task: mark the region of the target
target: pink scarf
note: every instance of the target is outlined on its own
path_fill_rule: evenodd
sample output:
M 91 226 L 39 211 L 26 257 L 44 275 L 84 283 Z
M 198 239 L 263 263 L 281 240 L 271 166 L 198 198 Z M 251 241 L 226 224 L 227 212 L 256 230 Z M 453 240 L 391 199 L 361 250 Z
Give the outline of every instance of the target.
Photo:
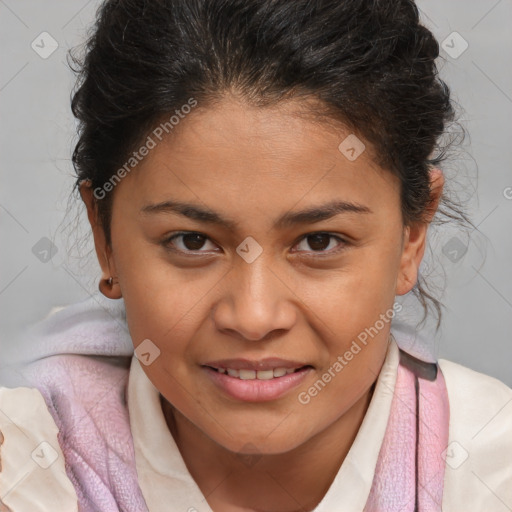
M 449 405 L 445 381 L 439 366 L 433 363 L 426 363 L 400 350 L 400 360 L 390 414 L 370 493 L 364 512 L 441 512 L 445 463 L 442 454 L 448 445 Z
M 138 481 L 134 457 L 133 441 L 130 427 L 126 394 L 131 356 L 127 342 L 127 332 L 122 330 L 123 314 L 118 310 L 110 310 L 107 317 L 100 320 L 109 333 L 108 349 L 98 351 L 98 338 L 96 333 L 93 342 L 95 350 L 84 350 L 84 338 L 74 338 L 81 345 L 81 354 L 76 344 L 73 349 L 61 347 L 61 352 L 46 349 L 48 356 L 37 360 L 22 369 L 25 379 L 40 390 L 59 430 L 58 439 L 66 461 L 66 471 L 77 492 L 80 512 L 148 512 Z M 426 363 L 400 350 L 400 360 L 390 414 L 383 443 L 378 458 L 375 475 L 364 512 L 432 512 L 441 510 L 445 462 L 441 456 L 448 443 L 449 406 L 444 378 L 439 367 L 433 363 Z M 71 329 L 79 329 L 79 324 L 67 323 L 68 346 Z M 58 325 L 60 313 L 70 316 L 69 310 L 65 312 L 61 311 L 50 317 Z M 90 299 L 74 306 L 79 309 L 90 303 Z

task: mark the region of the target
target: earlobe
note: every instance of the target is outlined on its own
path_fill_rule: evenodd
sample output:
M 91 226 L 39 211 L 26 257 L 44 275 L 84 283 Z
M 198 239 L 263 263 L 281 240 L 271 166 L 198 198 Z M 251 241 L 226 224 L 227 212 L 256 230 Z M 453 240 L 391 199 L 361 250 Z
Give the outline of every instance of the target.
M 98 288 L 102 294 L 111 299 L 120 299 L 122 295 L 116 275 L 115 266 L 112 260 L 111 254 L 112 254 L 111 248 L 107 245 L 104 231 L 98 219 L 96 202 L 90 180 L 85 180 L 80 183 L 80 195 L 86 206 L 88 218 L 92 229 L 96 253 L 102 272 Z
M 106 278 L 102 277 L 99 282 L 98 288 L 101 293 L 105 296 L 111 299 L 118 299 L 122 297 L 122 296 L 118 282 L 118 280 L 112 277 Z

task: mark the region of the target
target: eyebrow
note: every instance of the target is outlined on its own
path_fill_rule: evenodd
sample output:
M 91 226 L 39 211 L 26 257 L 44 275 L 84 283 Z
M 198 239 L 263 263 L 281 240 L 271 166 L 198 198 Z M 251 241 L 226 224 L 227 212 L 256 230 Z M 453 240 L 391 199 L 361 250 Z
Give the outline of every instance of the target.
M 325 204 L 308 208 L 297 212 L 287 212 L 277 219 L 274 224 L 274 228 L 278 229 L 282 229 L 302 224 L 312 224 L 329 219 L 337 215 L 345 213 L 358 213 L 369 214 L 373 213 L 368 207 L 363 205 L 352 202 L 340 201 L 335 200 Z M 218 225 L 233 231 L 238 228 L 239 223 L 233 220 L 222 217 L 219 213 L 195 204 L 176 201 L 166 201 L 159 203 L 145 205 L 140 212 L 143 215 L 158 214 L 178 214 L 203 223 Z

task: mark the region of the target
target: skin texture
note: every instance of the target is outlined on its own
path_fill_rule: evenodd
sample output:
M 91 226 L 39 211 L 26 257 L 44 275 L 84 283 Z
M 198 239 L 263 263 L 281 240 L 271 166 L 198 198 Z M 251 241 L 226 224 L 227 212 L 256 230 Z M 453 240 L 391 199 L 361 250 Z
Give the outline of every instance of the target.
M 124 297 L 128 324 L 135 348 L 148 337 L 162 352 L 152 364 L 141 367 L 164 398 L 163 411 L 185 462 L 213 510 L 223 512 L 312 510 L 323 498 L 353 442 L 371 399 L 373 386 L 385 358 L 389 336 L 389 322 L 320 393 L 304 406 L 297 399 L 299 393 L 308 389 L 348 349 L 357 336 L 393 306 L 395 298 L 412 290 L 424 251 L 428 220 L 405 228 L 401 219 L 399 179 L 372 162 L 370 145 L 355 161 L 349 161 L 337 148 L 350 132 L 296 116 L 298 105 L 293 102 L 258 110 L 229 95 L 214 107 L 194 110 L 115 187 L 112 220 L 112 247 L 106 247 L 104 234 L 97 220 L 91 189 L 85 184 L 81 186 L 104 279 L 114 276 L 118 281 L 107 293 L 110 298 Z M 242 402 L 225 395 L 214 386 L 201 364 L 217 359 L 242 358 L 257 360 L 270 356 L 300 361 L 314 366 L 301 386 L 275 401 Z M 364 205 L 371 213 L 346 212 L 320 222 L 275 228 L 272 223 L 283 214 L 322 205 L 336 199 Z M 143 206 L 169 200 L 191 202 L 239 223 L 234 230 L 171 213 L 141 214 Z M 256 260 L 248 264 L 235 250 L 250 235 L 264 250 Z M 444 186 L 441 172 L 432 172 L 432 196 L 437 202 Z M 177 231 L 201 232 L 205 239 L 178 238 L 164 244 Z M 341 238 L 310 239 L 306 237 L 322 231 Z M 239 452 L 253 455 L 249 465 Z

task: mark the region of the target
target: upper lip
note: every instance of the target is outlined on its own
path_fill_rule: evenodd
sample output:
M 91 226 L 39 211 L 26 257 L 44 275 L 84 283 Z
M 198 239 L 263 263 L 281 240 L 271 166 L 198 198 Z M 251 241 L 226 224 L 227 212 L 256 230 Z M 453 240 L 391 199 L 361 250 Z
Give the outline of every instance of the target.
M 272 357 L 256 361 L 252 360 L 237 358 L 239 359 L 226 359 L 211 361 L 203 364 L 203 366 L 208 366 L 216 369 L 220 368 L 240 370 L 244 369 L 257 371 L 260 370 L 268 370 L 278 368 L 297 369 L 306 366 L 311 366 L 306 363 Z

